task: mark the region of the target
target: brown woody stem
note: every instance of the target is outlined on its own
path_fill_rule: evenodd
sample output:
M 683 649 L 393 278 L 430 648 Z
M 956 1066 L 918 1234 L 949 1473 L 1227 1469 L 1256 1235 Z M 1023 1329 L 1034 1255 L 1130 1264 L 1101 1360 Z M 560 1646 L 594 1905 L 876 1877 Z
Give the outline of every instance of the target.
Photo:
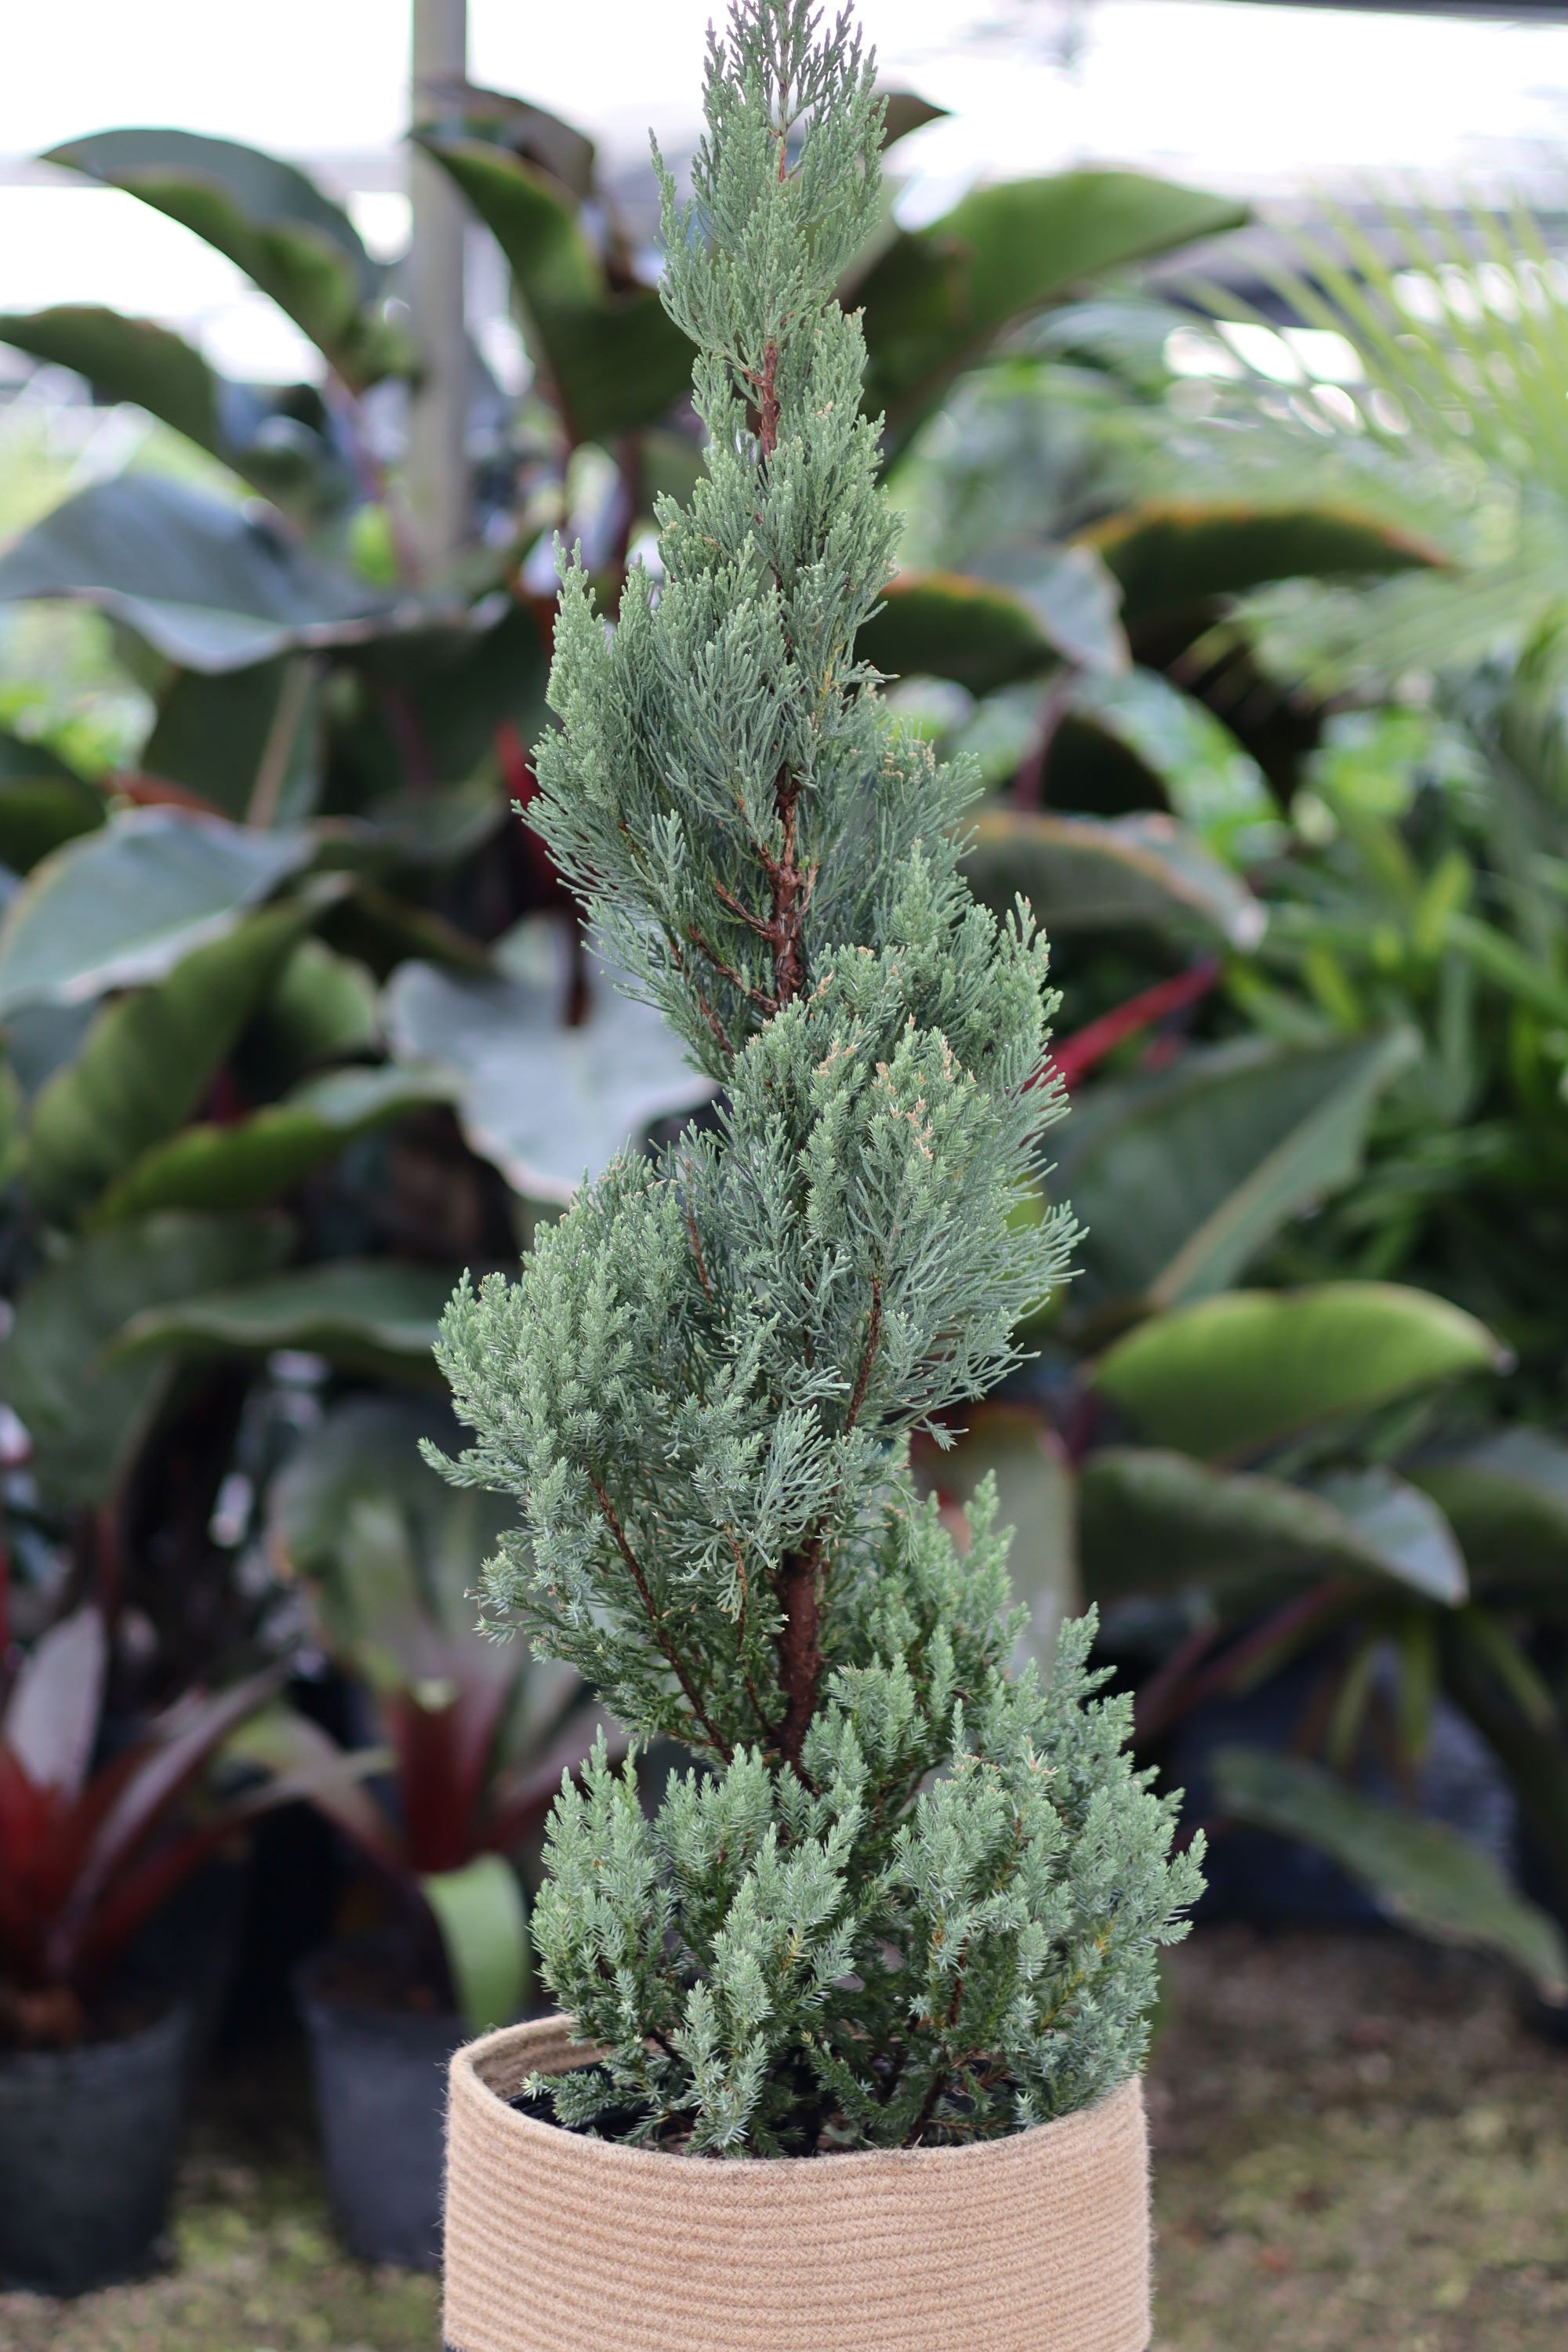
M 651 1627 L 655 1643 L 685 1697 L 694 1721 L 724 1763 L 731 1762 L 732 1752 L 703 1708 L 689 1674 L 668 1635 L 653 1598 L 650 1586 L 605 1488 L 595 1479 L 588 1480 L 603 1517 L 635 1585 Z

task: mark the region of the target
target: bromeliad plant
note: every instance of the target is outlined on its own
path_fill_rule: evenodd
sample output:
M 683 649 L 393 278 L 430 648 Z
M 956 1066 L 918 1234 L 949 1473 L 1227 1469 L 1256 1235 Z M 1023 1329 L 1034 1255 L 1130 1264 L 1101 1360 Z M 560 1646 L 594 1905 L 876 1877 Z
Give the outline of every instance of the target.
M 483 1559 L 503 1529 L 500 1507 L 488 1496 L 454 1493 L 418 1458 L 418 1439 L 450 1431 L 450 1415 L 411 1400 L 362 1395 L 337 1407 L 303 1440 L 271 1488 L 268 1540 L 279 1573 L 310 1591 L 321 1633 L 331 1655 L 368 1689 L 384 1748 L 345 1752 L 300 1713 L 277 1708 L 247 1727 L 239 1750 L 270 1770 L 310 1774 L 312 1801 L 354 1845 L 413 1931 L 414 1958 L 433 1981 L 419 1989 L 455 2002 L 477 2031 L 511 2019 L 525 2001 L 531 1971 L 525 1906 L 517 1864 L 524 1849 L 534 1851 L 563 1771 L 578 1769 L 591 1748 L 595 1720 L 579 1678 L 567 1668 L 538 1664 L 476 1631 L 468 1599 Z
M 193 1819 L 190 1803 L 195 1785 L 237 1727 L 276 1690 L 282 1669 L 264 1669 L 216 1696 L 190 1691 L 151 1723 L 140 1738 L 106 1760 L 97 1761 L 110 1645 L 102 1611 L 89 1603 L 42 1634 L 0 1696 L 0 2043 L 68 2047 L 82 2039 L 94 2001 L 112 1982 L 136 1931 L 238 1824 L 258 1810 L 305 1791 L 298 1776 L 232 1797 Z
M 1067 1212 L 1019 1218 L 1059 1092 L 1041 1076 L 1050 1009 L 1046 949 L 1022 906 L 1001 923 L 970 898 L 951 837 L 973 785 L 890 724 L 854 639 L 887 585 L 894 527 L 876 491 L 877 427 L 860 415 L 861 331 L 832 289 L 874 216 L 881 110 L 847 18 L 820 46 L 805 0 L 736 0 L 725 42 L 713 41 L 690 208 L 664 178 L 665 306 L 694 342 L 709 467 L 689 507 L 661 506 L 660 576 L 634 567 L 609 633 L 578 561 L 565 562 L 551 698 L 563 725 L 539 747 L 538 824 L 612 952 L 721 1091 L 711 1128 L 612 1165 L 538 1241 L 519 1278 L 460 1287 L 438 1353 L 476 1442 L 451 1475 L 514 1497 L 524 1519 L 487 1570 L 488 1603 L 593 1680 L 637 1741 L 674 1737 L 700 1758 L 645 1815 L 633 1759 L 618 1773 L 602 1751 L 553 1812 L 534 1934 L 544 1977 L 605 2062 L 535 2088 L 559 2120 L 699 2154 L 779 2155 L 993 2137 L 1092 2102 L 1139 2066 L 1157 1957 L 1201 1884 L 1194 1856 L 1171 1859 L 1172 1811 L 1125 1758 L 1126 1707 L 1093 1697 L 1089 1620 L 1065 1630 L 1049 1682 L 1008 1668 L 1018 1631 L 990 1492 L 971 1509 L 965 1549 L 910 1486 L 909 1438 L 1009 1368 L 1017 1323 L 1058 1281 L 1072 1237 Z

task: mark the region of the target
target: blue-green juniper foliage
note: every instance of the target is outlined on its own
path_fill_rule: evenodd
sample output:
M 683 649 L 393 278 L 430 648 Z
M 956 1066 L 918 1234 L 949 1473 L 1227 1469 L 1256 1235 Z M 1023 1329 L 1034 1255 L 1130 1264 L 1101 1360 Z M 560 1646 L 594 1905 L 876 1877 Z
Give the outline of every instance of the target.
M 673 1738 L 701 1760 L 671 1779 L 653 1817 L 604 1753 L 556 1805 L 534 1927 L 543 1977 L 607 2060 L 540 2088 L 558 2119 L 699 2154 L 771 2155 L 938 2142 L 1009 2132 L 1093 2100 L 1139 2066 L 1157 1958 L 1199 1885 L 1195 1859 L 1171 1859 L 1172 1813 L 1126 1759 L 1127 1705 L 1095 1697 L 1087 1622 L 1065 1629 L 1048 1681 L 1009 1668 L 1019 1633 L 989 1493 L 972 1509 L 966 1546 L 910 1490 L 908 1438 L 1008 1370 L 1016 1325 L 1061 1276 L 1070 1221 L 1014 1214 L 1038 1176 L 1041 1131 L 1062 1107 L 1043 1072 L 1050 1010 L 1046 950 L 1023 909 L 1001 928 L 969 897 L 953 843 L 973 784 L 891 723 L 854 640 L 888 584 L 894 525 L 877 488 L 877 426 L 860 415 L 861 331 L 833 289 L 875 219 L 881 119 L 868 59 L 847 18 L 823 37 L 807 0 L 739 0 L 711 52 L 692 202 L 683 209 L 663 174 L 667 308 L 693 340 L 709 468 L 689 508 L 661 507 L 658 571 L 633 569 L 610 629 L 576 561 L 565 562 L 551 698 L 562 725 L 539 747 L 537 822 L 613 955 L 721 1087 L 715 1122 L 651 1155 L 627 1151 L 537 1241 L 518 1278 L 462 1286 L 447 1312 L 439 1356 L 476 1442 L 451 1474 L 516 1496 L 523 1525 L 487 1570 L 487 1604 L 595 1682 L 637 1743 Z

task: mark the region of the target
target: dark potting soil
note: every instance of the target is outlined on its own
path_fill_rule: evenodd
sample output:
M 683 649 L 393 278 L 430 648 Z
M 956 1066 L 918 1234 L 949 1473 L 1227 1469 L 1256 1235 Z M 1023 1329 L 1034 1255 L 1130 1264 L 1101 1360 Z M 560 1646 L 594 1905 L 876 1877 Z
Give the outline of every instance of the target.
M 121 1985 L 82 2002 L 68 1990 L 52 1987 L 37 1993 L 0 1983 L 0 2055 L 101 2047 L 128 2041 L 163 2020 L 175 2004 L 171 1994 L 148 1985 Z
M 519 2094 L 507 2102 L 513 2109 L 537 2122 L 583 2137 L 616 2141 L 629 2139 L 645 2119 L 645 2110 L 630 2105 L 605 2108 L 592 2124 L 561 2124 L 551 2102 L 547 2097 Z M 607 2069 L 596 2066 L 580 2069 L 607 2081 Z
M 449 1994 L 433 1986 L 405 1952 L 395 1943 L 386 1945 L 368 1940 L 328 1951 L 316 1961 L 311 1971 L 312 1989 L 319 1999 L 342 2008 L 408 2016 L 445 2016 L 453 2009 Z

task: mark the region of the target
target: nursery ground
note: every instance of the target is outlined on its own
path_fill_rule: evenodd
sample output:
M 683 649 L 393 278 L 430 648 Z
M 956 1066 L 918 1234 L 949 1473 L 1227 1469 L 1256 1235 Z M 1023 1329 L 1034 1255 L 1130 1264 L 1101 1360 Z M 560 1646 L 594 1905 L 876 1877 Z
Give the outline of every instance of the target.
M 1296 1934 L 1272 1939 L 1229 1928 L 1206 1930 L 1173 1957 L 1171 1996 L 1150 2087 L 1159 2157 L 1161 2352 L 1557 2352 L 1568 2339 L 1568 2054 L 1521 2032 L 1507 1982 L 1484 1965 L 1385 1937 Z M 434 2284 L 363 2270 L 335 2250 L 310 2150 L 301 2078 L 272 2062 L 229 2072 L 205 2095 L 184 2176 L 171 2271 L 68 2307 L 0 2295 L 0 2343 L 6 2352 L 433 2352 L 437 2341 Z

